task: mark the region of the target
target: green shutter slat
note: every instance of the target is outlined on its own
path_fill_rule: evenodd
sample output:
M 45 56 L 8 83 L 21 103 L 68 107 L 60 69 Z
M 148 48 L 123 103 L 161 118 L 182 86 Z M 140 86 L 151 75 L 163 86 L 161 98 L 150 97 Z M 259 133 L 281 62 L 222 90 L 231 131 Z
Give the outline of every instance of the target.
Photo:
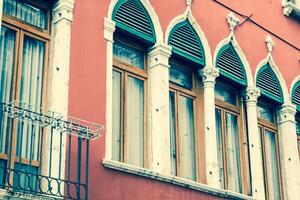
M 134 35 L 151 43 L 155 43 L 155 35 L 153 25 L 151 20 L 147 12 L 139 0 L 119 0 L 117 6 L 116 4 L 115 9 L 113 13 L 113 20 L 117 21 L 116 25 L 118 29 L 119 28 L 129 32 Z
M 292 90 L 292 103 L 296 105 L 297 107 L 297 109 L 300 113 L 300 81 L 298 81 L 295 85 L 293 89 Z
M 257 76 L 256 85 L 261 91 L 263 95 L 267 96 L 280 103 L 284 102 L 283 101 L 283 97 L 281 88 L 278 80 L 275 74 L 269 65 L 268 64 L 261 68 Z
M 245 73 L 244 67 L 233 47 L 232 44 L 228 44 L 223 47 L 222 47 L 217 56 L 216 66 L 220 69 L 220 71 L 221 75 L 225 76 L 230 79 L 241 84 L 246 85 L 247 83 L 247 79 Z
M 171 47 L 172 45 L 173 51 L 173 53 L 177 54 L 195 62 L 199 64 L 204 65 L 205 63 L 205 57 L 203 48 L 199 38 L 196 33 L 191 24 L 186 20 L 176 25 L 172 30 L 170 34 L 168 42 Z

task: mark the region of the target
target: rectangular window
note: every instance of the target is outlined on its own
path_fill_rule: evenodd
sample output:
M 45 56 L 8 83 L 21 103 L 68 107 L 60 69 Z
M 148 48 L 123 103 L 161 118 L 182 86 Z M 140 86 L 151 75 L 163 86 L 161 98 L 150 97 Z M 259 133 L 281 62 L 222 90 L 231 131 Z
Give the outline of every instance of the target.
M 277 127 L 275 123 L 276 116 L 275 115 L 275 111 L 273 107 L 265 105 L 267 103 L 258 103 L 258 112 L 259 131 L 261 135 L 261 142 L 263 162 L 264 174 L 265 189 L 266 193 L 266 199 L 271 200 L 277 200 L 281 199 L 281 186 L 279 158 L 278 148 L 277 135 Z
M 171 171 L 172 175 L 179 176 L 189 179 L 193 180 L 197 180 L 197 173 L 196 168 L 197 164 L 196 159 L 196 152 L 195 145 L 196 141 L 195 134 L 196 127 L 195 126 L 195 107 L 196 93 L 193 87 L 193 73 L 177 66 L 171 65 L 170 72 L 170 131 L 170 147 Z
M 112 108 L 113 112 L 112 139 L 112 159 L 137 166 L 144 167 L 145 163 L 145 132 L 146 127 L 145 120 L 146 111 L 145 104 L 146 87 L 145 87 L 147 75 L 145 71 L 145 53 L 139 47 L 135 48 L 132 44 L 127 44 L 119 42 L 116 42 L 113 47 L 114 55 L 113 66 L 114 64 L 113 77 L 113 97 Z
M 240 141 L 244 138 L 241 125 L 241 110 L 243 109 L 238 106 L 242 104 L 238 100 L 238 96 L 236 90 L 226 85 L 221 83 L 217 83 L 215 89 L 216 107 L 215 112 L 216 122 L 217 144 L 218 161 L 219 171 L 219 179 L 221 188 L 241 193 L 243 192 L 243 187 L 242 164 L 247 162 L 245 160 L 241 155 L 244 155 L 243 149 L 242 149 Z
M 0 65 L 2 70 L 0 72 L 0 98 L 1 103 L 8 103 L 15 100 L 23 103 L 32 105 L 33 108 L 38 108 L 43 106 L 46 88 L 45 80 L 45 76 L 47 72 L 49 45 L 49 40 L 50 36 L 48 32 L 41 29 L 47 29 L 49 26 L 48 16 L 50 15 L 48 10 L 22 0 L 4 0 L 3 5 L 3 17 L 1 26 L 0 45 Z M 15 170 L 21 169 L 29 172 L 36 173 L 40 165 L 40 158 L 42 146 L 42 129 L 29 123 L 17 121 L 7 117 L 7 115 L 1 115 L 0 130 L 0 165 L 6 165 Z M 29 179 L 25 177 L 19 177 L 14 175 L 10 177 L 14 184 L 27 190 L 28 185 L 25 180 Z M 33 111 L 40 112 L 38 109 Z

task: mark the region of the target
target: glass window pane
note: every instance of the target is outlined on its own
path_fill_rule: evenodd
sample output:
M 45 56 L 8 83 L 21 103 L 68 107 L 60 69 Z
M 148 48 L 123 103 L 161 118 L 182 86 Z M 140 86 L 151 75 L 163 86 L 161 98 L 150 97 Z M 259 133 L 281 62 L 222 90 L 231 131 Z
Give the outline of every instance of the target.
M 130 164 L 137 166 L 143 167 L 144 159 L 144 101 L 144 82 L 141 80 L 132 77 L 128 77 L 127 93 L 126 114 L 126 124 L 127 128 L 126 132 L 125 139 L 124 161 Z
M 300 116 L 298 119 L 296 116 L 296 132 L 299 136 L 300 134 Z
M 226 151 L 227 155 L 227 165 L 228 185 L 228 189 L 237 192 L 241 193 L 242 191 L 241 176 L 240 171 L 241 165 L 240 167 L 239 148 L 239 144 L 238 125 L 237 116 L 227 113 L 225 114 L 226 118 L 226 143 L 227 147 Z
M 178 85 L 188 89 L 192 89 L 193 88 L 192 83 L 192 73 L 190 72 L 185 71 L 174 65 L 171 65 L 169 72 L 169 74 L 170 82 L 171 82 Z
M 9 103 L 11 100 L 11 93 L 12 89 L 11 89 L 13 81 L 14 62 L 15 42 L 15 36 L 16 38 L 15 32 L 3 26 L 1 27 L 0 44 L 0 68 L 1 66 L 0 73 L 0 103 Z M 0 113 L 0 152 L 3 153 L 7 153 L 7 147 L 9 120 L 7 116 Z
M 215 89 L 215 98 L 216 98 L 227 103 L 235 105 L 237 104 L 236 100 L 237 96 L 237 91 L 233 89 L 226 87 L 222 86 L 224 85 L 216 84 Z
M 7 15 L 9 15 L 38 28 L 45 29 L 47 28 L 47 14 L 46 10 L 41 9 L 32 5 L 26 3 L 22 1 L 10 0 L 4 0 L 3 9 L 3 13 Z
M 36 109 L 42 107 L 43 76 L 44 66 L 45 43 L 35 39 L 25 36 L 24 39 L 23 54 L 21 76 L 21 81 L 19 95 L 19 101 L 35 106 Z M 21 145 L 17 145 L 17 155 L 29 159 L 37 159 L 38 141 L 38 135 L 40 130 L 38 126 L 32 126 L 28 123 L 19 122 L 18 131 L 17 144 L 23 144 Z M 40 112 L 40 110 L 33 110 L 36 112 Z M 33 152 L 29 152 L 31 148 Z
M 120 156 L 121 138 L 121 130 L 122 132 L 121 125 L 121 113 L 122 115 L 121 106 L 121 102 L 122 102 L 121 98 L 121 94 L 122 90 L 121 89 L 121 73 L 116 71 L 113 71 L 113 91 L 112 114 L 113 112 L 112 121 L 113 121 L 112 128 L 112 159 L 117 161 L 121 160 Z
M 269 199 L 280 200 L 280 185 L 279 181 L 278 164 L 276 145 L 276 141 L 275 134 L 269 131 L 265 131 L 265 150 L 266 158 L 265 162 L 267 174 L 268 190 Z
M 274 113 L 272 108 L 261 104 L 258 104 L 257 107 L 257 112 L 258 118 L 260 118 L 268 121 L 274 123 L 275 121 L 274 116 L 273 112 Z
M 173 175 L 177 175 L 177 160 L 176 143 L 176 136 L 175 119 L 175 114 L 176 116 L 175 109 L 175 96 L 174 92 L 170 92 L 170 146 L 171 170 L 171 174 Z
M 119 60 L 127 64 L 132 65 L 141 69 L 144 69 L 144 53 L 141 51 L 137 49 L 131 47 L 127 45 L 121 43 L 115 42 L 113 45 L 113 54 L 114 58 Z
M 219 179 L 221 188 L 223 189 L 225 188 L 224 173 L 224 167 L 223 162 L 224 164 L 223 155 L 223 151 L 222 134 L 222 125 L 221 110 L 219 109 L 215 109 L 216 121 L 216 125 L 217 143 L 217 151 L 218 157 L 219 175 Z
M 193 100 L 189 98 L 181 96 L 179 98 L 179 111 L 180 115 L 179 124 L 179 132 L 180 154 L 180 160 L 182 168 L 182 177 L 194 180 L 196 180 L 196 170 L 195 155 L 194 124 L 193 102 Z

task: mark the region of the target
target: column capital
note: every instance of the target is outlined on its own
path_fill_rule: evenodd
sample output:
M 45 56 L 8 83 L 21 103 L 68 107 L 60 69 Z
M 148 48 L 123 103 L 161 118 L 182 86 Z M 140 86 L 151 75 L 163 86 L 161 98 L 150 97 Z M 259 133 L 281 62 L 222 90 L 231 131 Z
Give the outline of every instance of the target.
M 279 123 L 282 124 L 280 123 L 290 122 L 295 123 L 296 107 L 296 106 L 289 102 L 288 103 L 284 103 L 281 107 L 279 111 Z
M 215 80 L 219 75 L 219 69 L 211 66 L 206 66 L 201 70 L 199 71 L 199 75 L 202 76 L 203 80 L 202 83 L 203 81 L 204 86 L 208 84 L 208 83 L 215 84 Z
M 158 43 L 153 47 L 149 49 L 149 55 L 148 53 L 149 59 L 149 67 L 150 69 L 157 66 L 163 66 L 169 68 L 169 59 L 172 53 L 172 47 L 165 43 Z
M 115 22 L 107 18 L 104 18 L 104 37 L 107 41 L 112 42 L 113 42 L 113 34 L 116 29 L 115 24 Z
M 254 102 L 256 103 L 258 98 L 260 95 L 260 89 L 255 87 L 247 87 L 245 91 L 242 94 L 242 95 L 244 98 L 246 102 Z
M 53 23 L 55 24 L 63 20 L 65 20 L 69 22 L 72 22 L 73 20 L 74 0 L 58 0 L 55 4 L 52 13 L 53 19 Z

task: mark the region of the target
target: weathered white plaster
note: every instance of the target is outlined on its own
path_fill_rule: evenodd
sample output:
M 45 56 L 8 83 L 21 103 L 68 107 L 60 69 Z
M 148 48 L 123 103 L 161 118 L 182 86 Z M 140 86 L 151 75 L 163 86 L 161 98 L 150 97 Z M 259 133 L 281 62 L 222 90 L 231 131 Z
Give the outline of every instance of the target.
M 279 131 L 278 139 L 279 143 L 280 160 L 281 168 L 282 180 L 284 199 L 288 199 L 295 200 L 299 198 L 300 194 L 300 168 L 298 151 L 297 140 L 296 127 L 295 118 L 296 110 L 296 106 L 291 104 L 292 103 L 288 102 L 282 105 L 279 111 L 278 121 Z
M 1 32 L 1 25 L 2 19 L 3 5 L 3 0 L 1 0 L 0 3 L 0 34 Z
M 171 54 L 171 47 L 166 44 L 156 44 L 150 51 L 148 55 L 148 68 L 149 66 L 148 75 L 148 132 L 151 138 L 150 142 L 152 149 L 152 166 L 149 166 L 152 170 L 161 173 L 170 174 L 171 167 L 170 160 L 170 135 L 169 102 L 169 58 Z
M 48 97 L 48 109 L 66 116 L 68 115 L 68 106 L 69 80 L 70 56 L 71 23 L 73 18 L 74 0 L 60 0 L 56 2 L 52 11 L 53 21 L 52 19 L 51 46 L 48 73 L 47 93 Z M 52 177 L 58 177 L 59 170 L 61 173 L 61 178 L 64 178 L 66 154 L 62 154 L 60 158 L 59 147 L 60 143 L 59 139 L 60 135 L 59 131 L 54 131 L 52 147 L 52 167 L 51 171 Z M 50 135 L 47 131 L 45 134 L 44 147 L 48 149 L 43 152 L 43 160 L 49 162 L 50 147 L 49 140 Z M 66 144 L 66 135 L 63 133 L 62 152 L 65 152 Z M 42 163 L 42 174 L 48 172 L 48 164 Z M 62 162 L 61 169 L 59 169 L 59 158 Z M 53 187 L 54 191 L 57 188 Z
M 219 174 L 217 147 L 216 125 L 215 120 L 215 98 L 214 94 L 215 80 L 219 75 L 219 71 L 217 68 L 210 66 L 206 66 L 199 72 L 202 77 L 203 81 L 204 93 L 204 117 L 205 139 L 206 165 L 206 170 L 207 184 L 213 187 L 221 188 Z
M 251 69 L 248 61 L 245 55 L 245 54 L 239 45 L 237 41 L 233 31 L 231 31 L 230 35 L 226 38 L 221 41 L 217 46 L 215 50 L 213 60 L 214 66 L 216 66 L 217 58 L 219 52 L 221 48 L 230 43 L 231 43 L 239 57 L 244 67 L 247 79 L 247 86 L 249 87 L 253 86 L 253 77 Z
M 212 57 L 210 47 L 207 39 L 199 24 L 198 24 L 196 20 L 193 16 L 192 14 L 191 7 L 189 6 L 187 6 L 187 8 L 184 14 L 178 16 L 173 19 L 172 19 L 167 28 L 165 35 L 165 41 L 167 44 L 168 40 L 168 39 L 173 28 L 175 26 L 179 23 L 184 21 L 187 19 L 190 23 L 194 29 L 200 39 L 202 45 L 204 50 L 205 58 L 206 65 L 213 66 L 212 63 Z
M 257 109 L 257 99 L 260 95 L 260 89 L 253 87 L 247 87 L 243 95 L 246 103 L 247 118 L 248 122 L 247 124 L 248 136 L 248 140 L 250 159 L 251 180 L 252 192 L 252 196 L 257 199 L 265 199 L 264 183 L 263 164 L 262 155 L 261 138 L 260 134 L 258 130 Z

